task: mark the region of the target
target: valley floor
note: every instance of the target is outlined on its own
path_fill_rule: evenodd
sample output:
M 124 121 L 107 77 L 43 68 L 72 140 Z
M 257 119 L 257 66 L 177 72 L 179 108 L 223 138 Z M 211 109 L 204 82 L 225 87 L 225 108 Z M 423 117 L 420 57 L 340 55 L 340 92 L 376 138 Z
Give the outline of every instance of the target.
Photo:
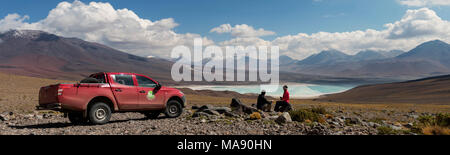
M 439 113 L 450 113 L 450 105 L 418 104 L 394 104 L 390 103 L 370 104 L 355 104 L 324 102 L 313 100 L 291 100 L 294 109 L 324 108 L 329 113 L 322 116 L 326 119 L 321 122 L 293 122 L 285 124 L 280 124 L 268 119 L 250 120 L 246 117 L 230 118 L 223 116 L 219 116 L 212 118 L 192 118 L 192 106 L 212 105 L 214 106 L 229 107 L 232 97 L 239 97 L 244 104 L 250 105 L 256 102 L 256 95 L 241 95 L 230 92 L 225 93 L 221 92 L 201 91 L 194 91 L 182 90 L 187 94 L 188 105 L 185 113 L 180 118 L 172 119 L 162 117 L 153 120 L 145 118 L 143 114 L 135 113 L 114 114 L 111 123 L 105 125 L 93 126 L 88 125 L 74 126 L 69 123 L 67 118 L 62 117 L 61 113 L 50 113 L 33 111 L 38 101 L 38 92 L 40 87 L 61 82 L 71 82 L 26 77 L 4 74 L 0 74 L 0 98 L 0 115 L 8 120 L 0 120 L 0 135 L 55 135 L 99 135 L 108 134 L 119 135 L 123 134 L 146 135 L 243 135 L 305 135 L 309 134 L 332 135 L 362 135 L 385 134 L 422 134 L 412 132 L 412 127 L 419 122 L 419 118 L 425 116 L 434 116 Z M 445 131 L 449 131 L 448 126 Z

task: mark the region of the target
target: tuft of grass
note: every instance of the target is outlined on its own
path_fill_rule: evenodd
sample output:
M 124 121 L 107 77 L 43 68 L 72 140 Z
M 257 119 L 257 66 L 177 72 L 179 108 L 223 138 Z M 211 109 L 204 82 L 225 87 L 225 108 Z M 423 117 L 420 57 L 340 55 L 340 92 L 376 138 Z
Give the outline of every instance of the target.
M 309 120 L 315 122 L 319 122 L 321 118 L 320 114 L 315 111 L 314 111 L 311 109 L 297 109 L 299 110 L 290 111 L 289 114 L 290 114 L 293 121 L 302 122 L 306 122 L 304 121 Z
M 378 117 L 370 119 L 367 121 L 376 123 L 380 124 L 383 124 L 383 120 L 384 121 L 388 120 L 385 118 Z
M 418 120 L 422 125 L 427 126 L 437 126 L 446 127 L 450 127 L 450 113 L 444 113 L 446 114 L 440 113 L 435 116 L 428 115 L 424 115 L 419 117 Z
M 425 135 L 450 135 L 450 128 L 439 126 L 427 126 L 422 129 L 422 133 Z
M 315 107 L 311 108 L 311 112 L 320 114 L 325 115 L 325 114 L 329 114 L 330 113 L 326 110 L 327 109 L 321 106 L 318 107 Z
M 381 135 L 394 135 L 399 134 L 399 132 L 387 126 L 381 126 L 377 128 L 378 134 Z

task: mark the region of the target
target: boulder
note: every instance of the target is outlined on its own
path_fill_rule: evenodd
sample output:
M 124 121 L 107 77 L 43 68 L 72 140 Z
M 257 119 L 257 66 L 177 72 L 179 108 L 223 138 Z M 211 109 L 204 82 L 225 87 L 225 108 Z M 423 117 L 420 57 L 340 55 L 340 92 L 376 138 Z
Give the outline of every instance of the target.
M 251 114 L 255 112 L 259 112 L 258 111 L 256 108 L 244 105 L 239 99 L 233 98 L 231 103 L 230 106 L 232 111 L 236 113 L 240 113 Z
M 202 116 L 207 117 L 211 116 L 207 113 L 203 112 L 196 111 L 198 112 L 196 112 L 191 116 L 194 117 L 201 117 Z
M 289 123 L 287 122 L 292 122 L 292 120 L 290 114 L 287 112 L 285 112 L 283 113 L 274 121 L 280 124 Z
M 232 111 L 231 108 L 225 107 L 216 107 L 212 110 L 214 110 L 220 113 L 221 114 L 223 114 L 227 112 L 231 112 Z
M 210 109 L 206 109 L 202 111 L 200 111 L 206 113 L 210 115 L 220 115 L 220 113 L 214 110 Z
M 224 114 L 225 116 L 230 117 L 239 117 L 239 115 L 232 112 L 230 112 L 226 111 Z
M 194 106 L 191 107 L 192 110 L 198 110 L 199 108 L 199 107 L 194 105 Z
M 214 106 L 210 105 L 203 105 L 205 106 L 201 106 L 198 110 L 198 111 L 202 111 L 208 109 L 214 109 Z

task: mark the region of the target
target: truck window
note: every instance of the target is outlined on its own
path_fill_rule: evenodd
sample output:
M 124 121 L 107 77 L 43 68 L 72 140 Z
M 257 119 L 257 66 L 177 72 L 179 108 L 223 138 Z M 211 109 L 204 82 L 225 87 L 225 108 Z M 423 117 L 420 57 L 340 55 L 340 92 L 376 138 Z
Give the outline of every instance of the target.
M 134 84 L 133 80 L 132 75 L 111 75 L 111 76 L 114 81 L 114 82 L 124 85 L 130 86 L 134 86 Z
M 98 80 L 100 84 L 101 83 L 106 83 L 106 80 L 104 75 L 103 74 L 99 74 L 101 75 L 96 75 L 91 77 L 94 78 Z
M 143 76 L 140 76 L 136 75 L 136 78 L 138 82 L 138 85 L 141 87 L 147 87 L 154 88 L 158 85 L 155 82 Z

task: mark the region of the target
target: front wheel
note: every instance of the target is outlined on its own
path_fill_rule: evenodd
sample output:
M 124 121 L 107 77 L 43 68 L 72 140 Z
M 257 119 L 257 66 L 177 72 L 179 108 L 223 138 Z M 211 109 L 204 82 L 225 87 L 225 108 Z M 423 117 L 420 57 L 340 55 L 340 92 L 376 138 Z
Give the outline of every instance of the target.
M 170 118 L 174 118 L 178 117 L 182 114 L 183 110 L 182 105 L 179 101 L 175 100 L 170 100 L 167 104 L 165 111 L 165 115 Z
M 108 123 L 110 119 L 112 114 L 111 109 L 107 104 L 101 102 L 97 102 L 99 103 L 96 103 L 89 108 L 88 115 L 89 119 L 92 124 L 99 125 Z

